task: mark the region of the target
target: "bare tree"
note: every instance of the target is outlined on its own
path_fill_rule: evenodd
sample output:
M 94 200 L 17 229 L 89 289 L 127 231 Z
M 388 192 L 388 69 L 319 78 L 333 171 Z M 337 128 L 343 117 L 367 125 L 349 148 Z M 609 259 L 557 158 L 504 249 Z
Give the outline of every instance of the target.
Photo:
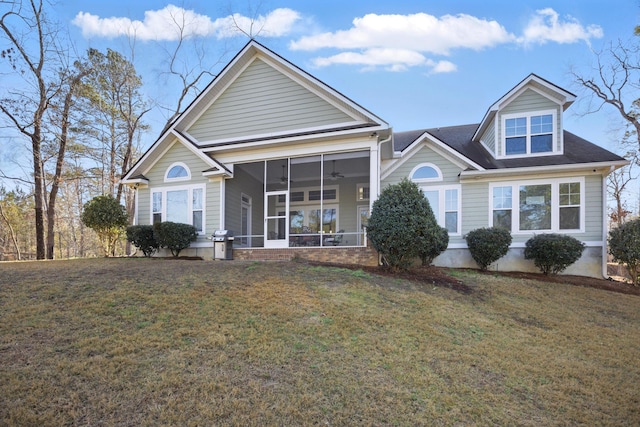
M 63 173 L 63 168 L 65 164 L 65 157 L 69 135 L 69 130 L 71 115 L 71 110 L 73 106 L 77 90 L 81 83 L 82 79 L 92 72 L 92 68 L 86 64 L 76 62 L 74 70 L 63 73 L 62 80 L 64 82 L 63 87 L 59 92 L 61 100 L 61 104 L 50 108 L 54 122 L 59 124 L 60 129 L 54 145 L 57 149 L 55 168 L 48 197 L 47 212 L 47 242 L 46 255 L 48 259 L 54 259 L 55 239 L 56 205 L 57 197 Z
M 36 259 L 45 259 L 44 194 L 45 190 L 42 160 L 43 118 L 55 91 L 47 82 L 49 59 L 49 53 L 54 50 L 56 34 L 44 13 L 42 1 L 29 0 L 3 4 L 2 8 L 10 8 L 0 16 L 0 35 L 10 46 L 0 54 L 9 64 L 14 76 L 26 80 L 28 89 L 22 90 L 13 89 L 7 91 L 6 96 L 0 99 L 0 110 L 13 128 L 30 140 L 33 166 L 35 223 L 36 241 Z
M 610 214 L 610 220 L 618 226 L 623 224 L 632 212 L 627 205 L 625 196 L 628 184 L 637 178 L 631 173 L 635 162 L 628 166 L 617 170 L 613 172 L 608 176 L 607 183 L 607 187 L 615 204 Z
M 640 100 L 637 96 L 640 92 L 640 50 L 636 40 L 625 43 L 619 40 L 616 44 L 610 44 L 607 49 L 595 53 L 596 66 L 591 74 L 582 74 L 574 70 L 571 73 L 578 84 L 584 88 L 592 95 L 588 109 L 588 113 L 598 112 L 606 106 L 612 107 L 620 116 L 630 128 L 626 140 L 634 142 L 634 151 L 640 150 Z

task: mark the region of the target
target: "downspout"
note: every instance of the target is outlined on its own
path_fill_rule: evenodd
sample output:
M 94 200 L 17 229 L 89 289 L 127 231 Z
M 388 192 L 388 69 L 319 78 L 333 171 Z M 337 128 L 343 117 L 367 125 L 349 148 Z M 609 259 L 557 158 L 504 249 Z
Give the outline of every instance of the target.
M 375 167 L 375 181 L 375 191 L 370 191 L 370 199 L 369 212 L 372 212 L 373 204 L 378 197 L 380 193 L 381 179 L 381 145 L 391 141 L 393 136 L 391 129 L 390 128 L 390 133 L 388 138 L 381 140 L 379 138 L 376 144 L 375 155 L 375 159 L 370 159 L 370 164 Z M 366 248 L 368 246 L 367 235 L 365 231 L 364 236 L 364 242 Z M 378 265 L 382 265 L 381 258 L 380 254 L 378 254 Z M 372 184 L 370 178 L 370 186 Z M 375 166 L 372 164 L 375 163 Z M 373 190 L 371 187 L 370 190 Z
M 602 181 L 602 210 L 603 208 L 602 216 L 603 220 L 602 227 L 602 274 L 603 278 L 608 278 L 608 269 L 607 265 L 608 251 L 607 241 L 608 233 L 607 208 L 607 189 L 606 180 L 609 174 L 615 170 L 615 168 L 612 164 L 606 174 L 603 174 Z
M 380 193 L 381 179 L 380 181 L 381 173 L 381 158 L 380 154 L 381 150 L 381 144 L 389 142 L 393 139 L 393 135 L 391 131 L 389 135 L 386 139 L 378 140 L 377 145 L 375 162 L 377 171 L 376 176 L 377 181 L 376 186 L 375 198 L 370 196 L 370 210 L 372 209 L 373 203 L 376 200 Z

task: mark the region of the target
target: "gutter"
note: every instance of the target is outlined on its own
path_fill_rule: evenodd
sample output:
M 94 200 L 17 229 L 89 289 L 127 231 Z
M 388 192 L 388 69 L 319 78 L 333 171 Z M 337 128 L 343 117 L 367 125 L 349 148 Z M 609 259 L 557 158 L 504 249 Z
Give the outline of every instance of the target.
M 627 165 L 629 162 L 626 160 L 619 160 L 621 161 L 590 163 L 582 163 L 567 165 L 535 166 L 512 168 L 491 169 L 482 171 L 468 170 L 463 171 L 459 174 L 461 179 L 477 180 L 495 177 L 533 174 L 538 175 L 545 172 L 564 172 L 580 170 L 591 169 L 595 172 L 600 169 L 607 170 L 605 177 L 614 170 Z

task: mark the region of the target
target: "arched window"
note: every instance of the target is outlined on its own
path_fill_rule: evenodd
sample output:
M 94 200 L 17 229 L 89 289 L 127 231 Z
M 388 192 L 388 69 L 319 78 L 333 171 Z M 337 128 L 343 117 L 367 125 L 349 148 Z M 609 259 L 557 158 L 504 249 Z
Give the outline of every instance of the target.
M 184 163 L 178 162 L 171 165 L 167 170 L 165 177 L 165 181 L 177 181 L 188 180 L 191 178 L 189 169 Z
M 433 164 L 429 163 L 424 163 L 417 166 L 411 171 L 410 175 L 410 179 L 415 182 L 442 181 L 442 174 L 439 168 Z

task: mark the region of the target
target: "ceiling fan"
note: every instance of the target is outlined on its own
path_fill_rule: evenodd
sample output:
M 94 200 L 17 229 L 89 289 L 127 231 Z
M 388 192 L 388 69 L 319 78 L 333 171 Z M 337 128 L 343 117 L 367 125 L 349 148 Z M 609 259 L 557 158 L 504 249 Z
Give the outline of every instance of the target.
M 336 160 L 332 160 L 333 164 L 332 171 L 329 177 L 332 180 L 336 180 L 339 178 L 344 178 L 344 174 L 343 176 L 340 172 L 336 172 L 335 167 Z
M 282 175 L 280 178 L 280 184 L 283 185 L 287 185 L 288 181 L 287 177 L 285 173 L 285 165 L 282 165 Z

